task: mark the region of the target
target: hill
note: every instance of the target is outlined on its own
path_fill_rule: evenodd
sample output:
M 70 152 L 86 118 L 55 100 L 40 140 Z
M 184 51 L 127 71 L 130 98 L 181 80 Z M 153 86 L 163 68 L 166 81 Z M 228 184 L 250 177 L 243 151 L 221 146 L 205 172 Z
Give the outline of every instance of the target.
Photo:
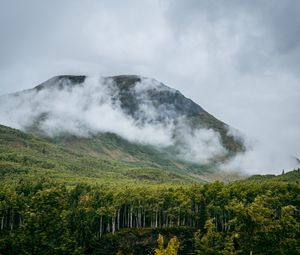
M 242 141 L 229 133 L 229 126 L 214 117 L 193 101 L 185 97 L 179 92 L 153 79 L 132 75 L 125 75 L 101 78 L 65 75 L 54 77 L 32 89 L 0 97 L 0 123 L 23 131 L 16 131 L 3 126 L 1 130 L 2 140 L 2 151 L 9 152 L 20 158 L 24 152 L 29 159 L 37 158 L 41 161 L 49 163 L 55 171 L 41 167 L 42 163 L 34 163 L 34 167 L 41 168 L 45 171 L 53 173 L 57 171 L 58 175 L 69 174 L 76 176 L 94 177 L 104 179 L 124 179 L 163 182 L 168 181 L 199 181 L 215 179 L 224 179 L 226 174 L 216 171 L 218 164 L 226 160 L 233 155 L 244 150 Z M 22 160 L 18 159 L 19 166 L 27 165 Z M 10 140 L 16 140 L 17 144 L 6 143 Z
M 265 175 L 253 175 L 246 179 L 246 181 L 255 182 L 261 182 L 276 181 L 280 181 L 292 183 L 299 183 L 300 181 L 300 169 L 298 168 L 299 169 L 295 169 L 286 173 L 282 173 L 281 175 L 271 175 L 273 174 Z

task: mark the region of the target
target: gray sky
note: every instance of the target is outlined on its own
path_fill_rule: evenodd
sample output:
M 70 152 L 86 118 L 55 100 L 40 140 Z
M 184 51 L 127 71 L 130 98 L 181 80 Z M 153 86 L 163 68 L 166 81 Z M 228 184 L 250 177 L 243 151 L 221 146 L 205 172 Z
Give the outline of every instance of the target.
M 103 76 L 121 74 L 138 74 L 156 79 L 179 90 L 186 96 L 191 98 L 212 114 L 246 134 L 250 140 L 257 142 L 255 153 L 242 162 L 257 162 L 245 167 L 258 172 L 271 172 L 278 173 L 284 168 L 288 169 L 294 166 L 288 157 L 296 156 L 300 157 L 300 34 L 300 0 L 254 0 L 250 1 L 236 0 L 158 0 L 130 1 L 66 0 L 62 1 L 20 0 L 0 0 L 0 95 L 34 86 L 55 75 L 62 74 L 99 74 Z

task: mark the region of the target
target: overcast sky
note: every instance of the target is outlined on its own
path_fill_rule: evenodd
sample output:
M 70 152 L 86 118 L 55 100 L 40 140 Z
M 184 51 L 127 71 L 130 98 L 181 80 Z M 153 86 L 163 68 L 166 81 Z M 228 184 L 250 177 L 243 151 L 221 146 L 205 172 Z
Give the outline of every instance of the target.
M 260 150 L 258 154 L 263 158 L 268 158 L 268 163 L 258 163 L 254 167 L 259 171 L 279 173 L 283 168 L 290 169 L 294 165 L 286 158 L 300 155 L 300 0 L 253 0 L 249 1 L 237 0 L 138 0 L 134 1 L 63 0 L 25 0 L 0 0 L 0 95 L 32 87 L 55 75 L 64 74 L 99 74 L 104 76 L 122 74 L 136 74 L 155 78 L 171 87 L 178 89 L 186 96 L 194 100 L 213 115 L 243 132 L 251 139 L 258 141 Z

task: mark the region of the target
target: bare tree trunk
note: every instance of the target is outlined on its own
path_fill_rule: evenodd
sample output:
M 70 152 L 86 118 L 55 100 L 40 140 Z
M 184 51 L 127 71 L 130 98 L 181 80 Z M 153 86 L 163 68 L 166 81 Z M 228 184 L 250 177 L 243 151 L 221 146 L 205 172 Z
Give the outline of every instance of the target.
M 133 226 L 133 208 L 131 205 L 130 210 L 130 228 L 134 227 Z
M 124 207 L 123 218 L 122 216 L 123 220 L 123 227 L 127 226 L 125 225 L 126 223 L 126 214 L 127 216 L 126 211 L 126 204 Z
M 102 236 L 102 227 L 103 217 L 101 214 L 100 220 L 99 233 L 101 239 Z
M 113 216 L 112 219 L 112 233 L 115 233 L 115 216 Z
M 108 220 L 107 231 L 108 232 L 110 232 L 110 222 Z
M 13 213 L 13 210 L 11 211 L 10 222 L 10 227 L 11 231 L 13 228 L 13 222 L 14 224 L 13 220 L 14 222 L 13 215 L 14 217 Z
M 117 214 L 117 230 L 121 229 L 120 228 L 120 209 L 118 209 Z
M 138 212 L 138 227 L 142 227 L 142 218 L 141 209 L 139 209 Z
M 4 228 L 4 215 L 1 219 L 1 230 L 5 229 Z

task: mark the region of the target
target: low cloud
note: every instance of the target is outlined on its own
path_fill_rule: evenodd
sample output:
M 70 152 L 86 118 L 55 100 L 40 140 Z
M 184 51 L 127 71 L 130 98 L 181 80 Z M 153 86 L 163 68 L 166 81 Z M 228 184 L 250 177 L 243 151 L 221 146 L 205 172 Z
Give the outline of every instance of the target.
M 193 163 L 203 163 L 201 164 L 209 163 L 209 159 L 220 156 L 226 154 L 226 149 L 222 145 L 219 133 L 218 133 L 211 129 L 199 129 L 187 131 L 187 127 L 183 127 L 185 128 L 180 133 L 180 141 L 182 142 L 179 147 L 179 151 L 178 155 L 180 158 Z
M 98 74 L 103 75 L 136 74 L 155 78 L 179 90 L 185 95 L 201 105 L 213 115 L 258 141 L 251 144 L 253 153 L 257 151 L 257 159 L 249 160 L 245 170 L 264 173 L 280 173 L 283 166 L 286 170 L 291 167 L 290 158 L 300 156 L 299 146 L 300 140 L 299 126 L 300 90 L 299 62 L 300 58 L 300 2 L 293 0 L 218 1 L 214 0 L 189 1 L 175 0 L 90 1 L 68 0 L 63 1 L 53 0 L 48 2 L 35 0 L 20 1 L 14 0 L 1 0 L 0 5 L 0 84 L 0 95 L 27 88 L 57 74 Z
M 244 173 L 248 175 L 255 174 L 280 174 L 283 170 L 287 171 L 288 170 L 294 169 L 300 166 L 299 162 L 297 160 L 297 155 L 292 152 L 297 151 L 296 148 L 286 148 L 284 144 L 290 141 L 286 141 L 287 136 L 278 137 L 275 141 L 269 138 L 274 135 L 274 131 L 269 130 L 269 134 L 264 136 L 261 134 L 259 139 L 256 137 L 247 136 L 234 128 L 228 127 L 228 134 L 231 135 L 237 139 L 243 141 L 245 147 L 245 151 L 243 153 L 239 153 L 220 166 L 220 170 L 235 172 L 239 171 Z M 280 144 L 277 142 L 280 141 Z
M 226 152 L 220 142 L 219 135 L 212 130 L 202 129 L 192 130 L 180 120 L 185 116 L 176 116 L 177 112 L 171 107 L 155 106 L 147 95 L 148 89 L 155 89 L 155 91 L 166 90 L 172 93 L 176 91 L 163 85 L 155 80 L 144 78 L 133 88 L 135 97 L 139 103 L 137 111 L 131 116 L 121 106 L 121 102 L 116 96 L 116 92 L 113 79 L 94 77 L 88 77 L 82 85 L 71 85 L 68 79 L 58 80 L 54 78 L 46 82 L 41 90 L 36 89 L 1 97 L 0 102 L 0 123 L 5 125 L 23 130 L 37 129 L 48 136 L 55 136 L 66 133 L 87 137 L 93 134 L 108 132 L 114 133 L 132 142 L 152 145 L 161 148 L 166 148 L 179 143 L 178 158 L 195 163 L 207 163 L 211 158 Z M 178 139 L 174 139 L 175 130 L 179 134 Z M 175 119 L 177 123 L 175 128 Z

